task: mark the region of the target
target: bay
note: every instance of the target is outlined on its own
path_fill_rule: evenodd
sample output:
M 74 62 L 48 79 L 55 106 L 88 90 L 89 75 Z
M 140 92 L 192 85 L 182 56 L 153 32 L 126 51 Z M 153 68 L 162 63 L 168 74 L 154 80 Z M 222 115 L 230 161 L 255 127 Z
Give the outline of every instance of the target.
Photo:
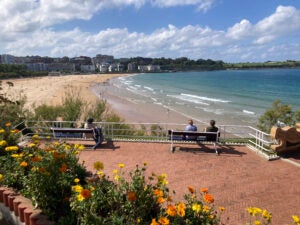
M 234 70 L 191 72 L 161 73 L 148 73 L 116 78 L 110 81 L 114 88 L 110 89 L 111 95 L 117 88 L 119 96 L 137 102 L 160 105 L 168 110 L 172 110 L 191 118 L 200 123 L 206 123 L 211 119 L 217 120 L 219 124 L 226 125 L 245 125 L 256 126 L 258 119 L 267 109 L 271 108 L 274 100 L 279 99 L 285 104 L 290 104 L 294 110 L 300 110 L 300 69 L 253 69 L 251 70 Z

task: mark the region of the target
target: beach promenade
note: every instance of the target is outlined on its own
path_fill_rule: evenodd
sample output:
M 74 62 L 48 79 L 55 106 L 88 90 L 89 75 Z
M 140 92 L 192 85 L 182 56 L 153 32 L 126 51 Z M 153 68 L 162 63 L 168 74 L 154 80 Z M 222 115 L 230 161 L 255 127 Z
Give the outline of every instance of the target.
M 198 145 L 185 145 L 174 153 L 170 153 L 169 148 L 169 144 L 153 143 L 121 142 L 114 142 L 113 146 L 104 144 L 101 149 L 95 151 L 89 150 L 85 150 L 80 153 L 79 160 L 84 162 L 88 170 L 93 171 L 93 162 L 100 161 L 104 163 L 104 170 L 105 174 L 113 178 L 113 170 L 118 168 L 118 163 L 124 163 L 126 172 L 132 171 L 136 165 L 142 165 L 146 161 L 148 169 L 146 173 L 167 174 L 168 186 L 170 189 L 176 191 L 176 195 L 172 198 L 176 201 L 183 200 L 184 193 L 188 193 L 187 186 L 192 186 L 199 190 L 201 187 L 207 187 L 209 191 L 215 198 L 215 205 L 225 207 L 226 209 L 222 216 L 224 224 L 231 225 L 245 224 L 250 221 L 250 215 L 244 210 L 248 207 L 259 207 L 273 213 L 272 225 L 279 225 L 292 224 L 292 220 L 291 216 L 295 214 L 300 215 L 300 167 L 282 160 L 267 161 L 248 148 L 243 146 L 222 146 L 220 155 L 216 157 L 212 145 L 208 145 L 199 149 Z M 290 156 L 294 162 L 299 163 L 299 154 Z

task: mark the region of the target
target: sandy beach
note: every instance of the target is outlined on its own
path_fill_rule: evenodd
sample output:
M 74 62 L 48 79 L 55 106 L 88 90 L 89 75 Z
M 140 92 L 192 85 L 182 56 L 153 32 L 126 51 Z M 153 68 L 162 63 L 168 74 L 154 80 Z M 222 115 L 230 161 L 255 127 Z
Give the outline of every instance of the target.
M 110 109 L 111 110 L 122 118 L 127 122 L 132 123 L 174 123 L 185 124 L 188 118 L 178 113 L 169 110 L 159 105 L 149 105 L 146 103 L 132 101 L 125 99 L 120 96 L 110 95 L 109 91 L 102 91 L 101 87 L 110 86 L 109 81 L 110 79 L 122 76 L 127 76 L 130 74 L 92 74 L 88 75 L 76 75 L 54 76 L 49 76 L 33 78 L 15 79 L 5 80 L 14 83 L 12 88 L 17 91 L 12 92 L 17 95 L 21 94 L 26 96 L 26 102 L 25 107 L 31 109 L 35 106 L 38 106 L 42 104 L 57 105 L 61 103 L 65 93 L 68 88 L 74 88 L 80 92 L 85 101 L 92 102 L 100 98 L 107 101 Z

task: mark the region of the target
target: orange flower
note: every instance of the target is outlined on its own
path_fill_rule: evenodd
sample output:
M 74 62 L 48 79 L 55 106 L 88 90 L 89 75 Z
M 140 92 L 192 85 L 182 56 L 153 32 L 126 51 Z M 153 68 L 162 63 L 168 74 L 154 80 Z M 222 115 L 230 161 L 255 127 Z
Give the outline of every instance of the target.
M 37 157 L 33 157 L 32 160 L 33 162 L 37 162 L 41 161 L 42 157 L 41 159 L 41 156 L 35 156 Z
M 159 222 L 158 224 L 155 218 L 153 219 L 152 220 L 152 221 L 150 225 L 159 225 Z
M 209 194 L 205 194 L 203 197 L 205 202 L 209 203 L 213 203 L 214 201 L 214 200 L 213 196 Z
M 163 195 L 163 191 L 159 190 L 160 189 L 156 189 L 155 188 L 154 193 L 157 197 L 162 197 Z
M 42 173 L 46 172 L 46 169 L 43 167 L 42 167 L 38 169 L 40 170 L 39 171 Z
M 132 202 L 136 200 L 137 196 L 136 198 L 136 195 L 134 191 L 129 191 L 127 194 L 128 201 Z
M 172 217 L 174 217 L 176 214 L 176 207 L 173 205 L 168 205 L 167 210 L 167 214 Z
M 161 217 L 159 220 L 159 223 L 163 225 L 169 225 L 169 219 L 165 217 Z
M 21 162 L 20 166 L 25 167 L 29 166 L 28 165 L 28 163 L 24 161 L 22 162 Z
M 208 193 L 208 188 L 201 188 L 200 192 L 201 191 L 203 193 Z
M 188 186 L 188 189 L 192 195 L 193 194 L 195 193 L 195 189 L 191 186 Z
M 91 192 L 87 189 L 83 189 L 80 194 L 81 194 L 83 198 L 87 199 L 91 197 Z
M 8 122 L 4 125 L 7 127 L 11 126 L 11 124 L 12 123 Z
M 161 204 L 165 202 L 165 199 L 162 197 L 158 197 L 157 202 L 157 203 Z
M 67 171 L 67 166 L 64 162 L 61 167 L 60 166 L 59 171 L 63 173 Z
M 179 216 L 184 217 L 185 215 L 185 208 L 186 208 L 184 203 L 180 203 L 182 202 L 178 203 L 177 208 L 177 212 Z

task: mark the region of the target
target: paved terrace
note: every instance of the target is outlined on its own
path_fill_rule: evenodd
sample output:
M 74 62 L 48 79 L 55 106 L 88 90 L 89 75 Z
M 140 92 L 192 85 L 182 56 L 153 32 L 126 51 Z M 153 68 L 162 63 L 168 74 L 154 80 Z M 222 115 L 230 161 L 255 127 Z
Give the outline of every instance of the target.
M 292 215 L 296 214 L 300 217 L 300 154 L 292 154 L 288 156 L 295 164 L 290 163 L 281 159 L 268 161 L 251 150 L 243 146 L 220 146 L 221 152 L 218 157 L 214 152 L 213 145 L 207 145 L 200 148 L 196 145 L 184 145 L 173 153 L 169 151 L 170 144 L 158 143 L 114 142 L 113 145 L 104 144 L 101 149 L 95 151 L 87 149 L 79 154 L 80 161 L 85 161 L 88 170 L 93 171 L 93 163 L 96 161 L 102 161 L 105 167 L 104 172 L 112 178 L 112 171 L 118 168 L 118 163 L 124 163 L 126 171 L 132 171 L 137 164 L 141 165 L 146 161 L 148 165 L 148 173 L 154 172 L 157 174 L 166 173 L 170 190 L 175 190 L 176 194 L 173 199 L 177 201 L 183 199 L 183 195 L 188 192 L 187 186 L 193 186 L 197 189 L 204 187 L 209 188 L 210 193 L 215 196 L 215 206 L 224 206 L 226 209 L 222 217 L 225 224 L 230 225 L 237 225 L 241 224 L 245 225 L 250 218 L 245 209 L 250 206 L 254 206 L 266 209 L 273 213 L 273 225 L 279 225 L 292 224 Z

